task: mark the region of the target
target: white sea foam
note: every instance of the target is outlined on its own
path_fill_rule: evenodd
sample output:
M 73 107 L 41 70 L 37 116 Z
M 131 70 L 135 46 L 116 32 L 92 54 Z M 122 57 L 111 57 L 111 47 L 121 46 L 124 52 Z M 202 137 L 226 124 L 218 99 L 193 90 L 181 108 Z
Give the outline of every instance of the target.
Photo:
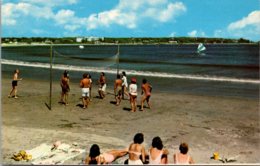
M 260 80 L 252 79 L 243 79 L 224 77 L 219 77 L 203 75 L 198 75 L 178 74 L 167 73 L 157 72 L 142 71 L 130 70 L 124 70 L 129 74 L 127 75 L 144 76 L 154 77 L 173 78 L 197 80 L 215 81 L 228 82 L 243 83 L 256 84 L 260 84 Z M 97 67 L 89 67 L 77 66 L 58 64 L 53 64 L 53 69 L 63 70 L 78 71 L 82 71 L 95 72 L 99 73 L 105 71 L 106 73 L 115 74 L 117 73 L 116 69 Z M 27 62 L 21 61 L 2 59 L 1 58 L 1 63 L 4 64 L 10 65 L 25 66 L 29 67 L 46 68 L 50 68 L 50 64 L 46 63 Z

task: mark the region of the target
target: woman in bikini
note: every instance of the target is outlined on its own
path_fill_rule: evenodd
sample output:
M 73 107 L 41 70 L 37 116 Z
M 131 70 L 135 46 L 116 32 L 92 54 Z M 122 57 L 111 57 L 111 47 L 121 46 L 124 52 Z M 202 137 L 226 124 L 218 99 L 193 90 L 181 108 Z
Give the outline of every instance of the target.
M 192 158 L 187 154 L 188 152 L 188 144 L 184 143 L 181 143 L 179 147 L 180 153 L 177 153 L 173 155 L 174 163 L 175 164 L 194 164 L 194 162 Z
M 87 156 L 85 160 L 85 164 L 89 165 L 90 164 L 110 164 L 117 159 L 127 154 L 127 150 L 112 150 L 101 154 L 99 146 L 97 144 L 93 144 L 90 149 L 89 155 Z
M 137 133 L 134 137 L 133 142 L 134 140 L 134 142 L 130 144 L 128 154 L 129 152 L 129 156 L 128 163 L 130 165 L 143 165 L 143 164 L 145 161 L 145 149 L 143 145 L 142 144 L 144 140 L 144 137 L 142 133 Z
M 167 156 L 169 153 L 167 149 L 163 149 L 163 144 L 160 137 L 154 137 L 152 141 L 152 146 L 149 150 L 149 164 L 156 165 L 162 164 L 166 164 L 168 163 L 167 158 Z
M 117 107 L 120 103 L 122 98 L 122 81 L 119 74 L 118 73 L 117 78 L 115 81 L 114 86 L 114 91 L 116 102 Z

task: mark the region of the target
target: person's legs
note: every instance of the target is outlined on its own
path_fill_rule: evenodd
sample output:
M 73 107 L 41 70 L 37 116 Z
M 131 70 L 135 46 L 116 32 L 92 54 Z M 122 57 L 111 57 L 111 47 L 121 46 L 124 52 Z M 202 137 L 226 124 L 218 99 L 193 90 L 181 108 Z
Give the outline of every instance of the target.
M 17 95 L 17 86 L 14 86 L 14 98 L 18 98 Z
M 134 102 L 133 100 L 134 108 L 134 113 L 136 111 L 137 103 L 136 98 L 137 100 L 137 96 L 134 96 L 134 100 L 133 98 Z
M 68 92 L 64 94 L 65 98 L 65 99 L 64 102 L 65 100 L 65 105 L 68 105 Z
M 151 109 L 150 101 L 150 97 L 152 96 L 147 96 L 146 99 L 148 106 L 149 109 Z
M 146 96 L 144 94 L 141 99 L 141 109 L 139 110 L 143 111 L 144 110 L 143 106 L 144 108 L 144 103 L 146 99 Z
M 134 96 L 130 95 L 130 102 L 131 108 L 131 112 L 134 112 L 134 102 L 133 97 Z
M 106 152 L 114 156 L 114 160 L 116 160 L 116 159 L 124 156 L 129 152 L 126 150 L 113 150 Z
M 11 96 L 13 93 L 15 89 L 15 86 L 12 86 L 12 88 L 10 92 L 8 97 L 12 97 Z

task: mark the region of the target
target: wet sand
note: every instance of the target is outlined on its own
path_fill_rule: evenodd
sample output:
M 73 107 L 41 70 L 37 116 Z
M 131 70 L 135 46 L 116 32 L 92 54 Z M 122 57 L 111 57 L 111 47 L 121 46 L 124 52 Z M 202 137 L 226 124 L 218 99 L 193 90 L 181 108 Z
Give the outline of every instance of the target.
M 93 98 L 89 108 L 85 110 L 81 108 L 81 92 L 77 82 L 72 82 L 68 106 L 59 104 L 60 94 L 61 90 L 57 81 L 53 85 L 53 94 L 52 111 L 48 110 L 45 104 L 49 102 L 49 82 L 42 82 L 35 80 L 24 79 L 18 86 L 18 99 L 10 98 L 7 97 L 11 87 L 9 78 L 2 78 L 2 155 L 4 164 L 19 164 L 27 162 L 17 162 L 11 159 L 13 153 L 16 153 L 23 149 L 28 150 L 34 148 L 42 143 L 51 144 L 57 140 L 70 144 L 74 142 L 78 143 L 80 148 L 89 149 L 92 144 L 97 143 L 100 147 L 102 152 L 112 149 L 119 149 L 126 148 L 132 141 L 134 135 L 138 132 L 144 133 L 145 139 L 144 144 L 147 150 L 150 146 L 153 137 L 157 136 L 161 137 L 165 146 L 169 151 L 169 163 L 173 162 L 173 153 L 178 152 L 178 145 L 183 141 L 188 143 L 190 147 L 189 153 L 193 158 L 196 163 L 214 163 L 221 164 L 221 162 L 210 159 L 214 151 L 218 151 L 221 157 L 236 157 L 237 161 L 234 163 L 260 163 L 259 154 L 260 150 L 259 103 L 258 99 L 239 99 L 239 98 L 190 95 L 167 93 L 154 93 L 151 99 L 152 109 L 145 109 L 145 112 L 138 111 L 134 113 L 130 112 L 130 105 L 128 100 L 123 100 L 120 106 L 115 106 L 115 100 L 112 94 L 111 85 L 109 85 L 106 98 L 102 100 L 97 97 L 97 86 L 93 86 Z M 79 156 L 64 163 L 65 164 L 79 164 L 83 156 Z M 116 161 L 115 163 L 122 163 L 126 157 Z M 140 105 L 140 91 L 137 104 Z

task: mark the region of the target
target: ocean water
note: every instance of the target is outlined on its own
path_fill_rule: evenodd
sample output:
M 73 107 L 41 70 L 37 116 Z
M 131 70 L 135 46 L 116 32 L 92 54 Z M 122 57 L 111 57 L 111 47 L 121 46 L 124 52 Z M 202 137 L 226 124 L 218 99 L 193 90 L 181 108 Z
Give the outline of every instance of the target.
M 133 76 L 137 77 L 140 86 L 142 78 L 147 78 L 157 92 L 161 92 L 193 94 L 217 96 L 246 97 L 244 98 L 259 98 L 259 87 L 260 83 L 259 74 L 259 44 L 244 45 L 240 44 L 205 44 L 206 50 L 203 54 L 196 53 L 197 45 L 190 45 L 120 45 L 119 49 L 116 45 L 84 45 L 84 49 L 80 49 L 78 45 L 57 45 L 53 46 L 53 66 L 54 80 L 59 80 L 62 70 L 68 69 L 70 72 L 71 81 L 79 82 L 84 72 L 89 72 L 94 80 L 97 80 L 100 72 L 104 71 L 107 75 L 111 88 L 117 71 L 117 65 L 115 57 L 119 50 L 119 66 L 120 72 L 125 70 L 129 78 Z M 16 47 L 2 47 L 2 75 L 12 75 L 14 68 L 19 68 L 23 77 L 28 77 L 34 79 L 40 79 L 49 80 L 50 46 L 18 46 Z

